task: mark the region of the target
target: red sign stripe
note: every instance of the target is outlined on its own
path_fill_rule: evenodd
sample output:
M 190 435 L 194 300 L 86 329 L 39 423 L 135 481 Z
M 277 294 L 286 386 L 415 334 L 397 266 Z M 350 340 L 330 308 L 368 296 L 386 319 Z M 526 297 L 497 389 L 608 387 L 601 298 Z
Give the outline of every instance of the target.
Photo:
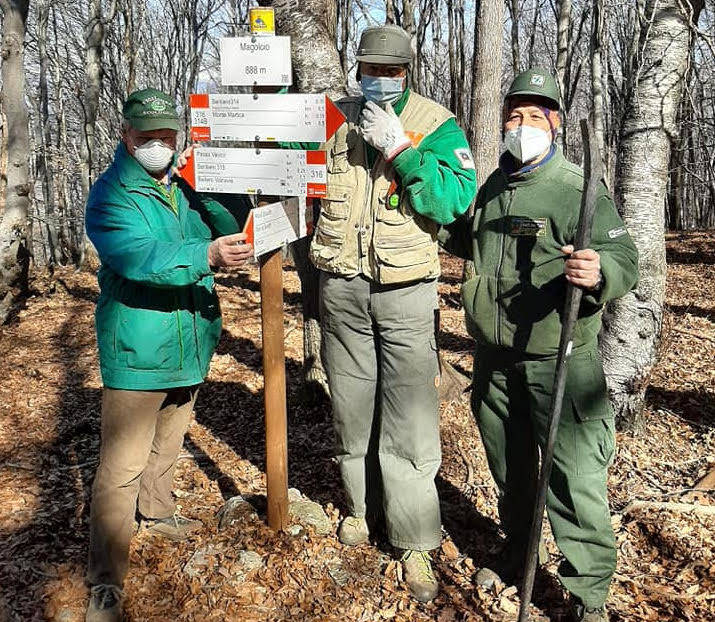
M 307 183 L 307 196 L 309 197 L 316 198 L 325 197 L 327 193 L 327 188 L 326 184 L 322 183 Z
M 211 131 L 209 127 L 191 127 L 191 139 L 195 142 L 211 140 Z
M 190 94 L 190 108 L 209 108 L 209 94 L 204 93 L 200 94 Z
M 306 163 L 310 165 L 326 165 L 327 161 L 326 151 L 316 150 L 310 150 L 306 152 Z

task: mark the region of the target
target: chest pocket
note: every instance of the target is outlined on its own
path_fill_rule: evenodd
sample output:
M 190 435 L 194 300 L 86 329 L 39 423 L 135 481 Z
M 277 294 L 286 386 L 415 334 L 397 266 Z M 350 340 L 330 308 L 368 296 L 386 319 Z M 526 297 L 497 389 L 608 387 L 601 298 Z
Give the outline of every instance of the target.
M 329 174 L 339 174 L 346 173 L 349 169 L 349 148 L 346 141 L 341 141 L 335 143 L 331 148 L 327 163 L 327 170 Z
M 329 220 L 340 220 L 347 219 L 349 215 L 349 202 L 352 188 L 348 185 L 343 185 L 335 183 L 330 183 L 327 188 L 326 196 L 321 201 L 321 216 L 325 216 Z

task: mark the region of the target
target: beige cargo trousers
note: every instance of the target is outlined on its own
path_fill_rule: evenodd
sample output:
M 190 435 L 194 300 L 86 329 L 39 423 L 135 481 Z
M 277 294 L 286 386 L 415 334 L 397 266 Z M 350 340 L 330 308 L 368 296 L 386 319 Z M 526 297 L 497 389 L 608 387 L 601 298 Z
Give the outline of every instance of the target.
M 334 423 L 337 439 L 337 456 L 350 514 L 370 519 L 383 514 L 389 542 L 399 549 L 430 550 L 439 546 L 441 537 L 440 511 L 435 479 L 441 461 L 438 387 L 440 375 L 435 330 L 437 306 L 437 281 L 431 280 L 402 284 L 382 285 L 362 276 L 347 278 L 321 271 L 320 287 L 323 358 L 332 398 Z
M 195 386 L 155 391 L 144 391 L 104 389 L 102 403 L 100 461 L 93 484 L 90 518 L 90 537 L 88 579 L 90 584 L 108 584 L 122 586 L 129 566 L 129 548 L 137 506 L 142 517 L 149 519 L 167 518 L 173 515 L 175 508 L 172 492 L 174 470 L 191 417 L 199 387 Z

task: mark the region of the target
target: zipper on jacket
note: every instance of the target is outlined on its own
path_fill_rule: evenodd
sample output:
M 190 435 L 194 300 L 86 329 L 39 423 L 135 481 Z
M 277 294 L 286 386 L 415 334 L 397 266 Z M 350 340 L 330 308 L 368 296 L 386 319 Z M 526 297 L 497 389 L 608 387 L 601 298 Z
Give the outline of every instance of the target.
M 502 211 L 502 229 L 500 241 L 500 255 L 495 274 L 496 280 L 496 290 L 497 294 L 496 298 L 495 321 L 495 339 L 496 345 L 502 345 L 501 336 L 501 314 L 500 299 L 501 293 L 500 282 L 501 272 L 503 264 L 505 252 L 505 243 L 507 232 L 507 225 L 506 218 L 508 217 L 516 189 L 512 189 L 509 196 L 509 200 L 505 211 Z
M 372 203 L 373 171 L 376 164 L 380 156 L 376 154 L 376 159 L 371 168 L 369 168 L 368 143 L 364 142 L 363 151 L 364 149 L 365 168 L 367 175 L 367 180 L 366 197 L 358 224 L 358 269 L 360 273 L 364 272 L 362 264 L 363 260 L 363 239 L 362 232 L 365 215 L 369 205 Z M 374 231 L 373 223 L 370 223 Z
M 179 352 L 180 356 L 179 365 L 179 370 L 183 369 L 184 354 L 183 339 L 183 333 L 181 320 L 180 313 L 179 302 L 179 298 L 177 294 L 174 295 L 176 307 L 175 315 L 176 314 L 178 334 L 179 340 Z

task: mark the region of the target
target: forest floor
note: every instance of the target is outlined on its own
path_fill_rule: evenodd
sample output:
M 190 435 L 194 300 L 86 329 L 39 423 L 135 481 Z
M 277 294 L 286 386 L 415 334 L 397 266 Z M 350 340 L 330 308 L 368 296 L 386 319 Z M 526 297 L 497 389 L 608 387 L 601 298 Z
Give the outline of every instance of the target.
M 323 537 L 311 529 L 276 535 L 265 524 L 265 465 L 258 272 L 254 266 L 244 271 L 216 276 L 224 314 L 224 333 L 207 381 L 201 392 L 176 473 L 175 491 L 182 513 L 205 521 L 205 528 L 189 541 L 175 544 L 140 531 L 132 541 L 130 571 L 125 585 L 127 620 L 141 621 L 406 621 L 515 620 L 518 601 L 513 588 L 484 591 L 473 586 L 474 569 L 497 556 L 502 539 L 496 516 L 496 497 L 466 395 L 441 407 L 443 464 L 437 480 L 443 511 L 444 544 L 433 556 L 443 592 L 431 605 L 418 604 L 409 598 L 398 567 L 382 546 L 343 547 L 333 533 L 344 507 L 337 469 L 331 457 L 332 433 L 329 402 L 307 400 L 300 388 L 302 338 L 298 275 L 290 268 L 285 273 L 286 347 L 288 383 L 290 485 L 323 506 L 334 530 Z M 97 287 L 93 274 L 64 271 L 34 277 L 32 296 L 13 324 L 0 329 L 0 621 L 82 621 L 88 596 L 84 583 L 90 492 L 99 446 L 100 383 L 93 324 Z M 701 508 L 715 504 L 712 493 L 693 495 L 690 489 L 715 466 L 715 233 L 668 235 L 668 286 L 664 346 L 648 390 L 643 434 L 619 433 L 617 454 L 610 476 L 611 509 L 620 557 L 609 603 L 612 621 L 715 620 L 715 516 L 667 509 L 625 510 L 631 501 L 690 502 Z M 458 291 L 461 263 L 446 257 L 440 289 L 442 313 L 441 344 L 445 358 L 467 374 L 471 371 L 471 342 L 465 333 Z M 566 602 L 554 575 L 559 556 L 549 536 L 552 561 L 537 579 L 536 605 L 551 621 L 565 620 Z M 238 494 L 250 500 L 260 512 L 219 532 L 217 512 L 226 499 Z M 255 551 L 258 568 L 241 570 L 246 554 L 240 551 Z

